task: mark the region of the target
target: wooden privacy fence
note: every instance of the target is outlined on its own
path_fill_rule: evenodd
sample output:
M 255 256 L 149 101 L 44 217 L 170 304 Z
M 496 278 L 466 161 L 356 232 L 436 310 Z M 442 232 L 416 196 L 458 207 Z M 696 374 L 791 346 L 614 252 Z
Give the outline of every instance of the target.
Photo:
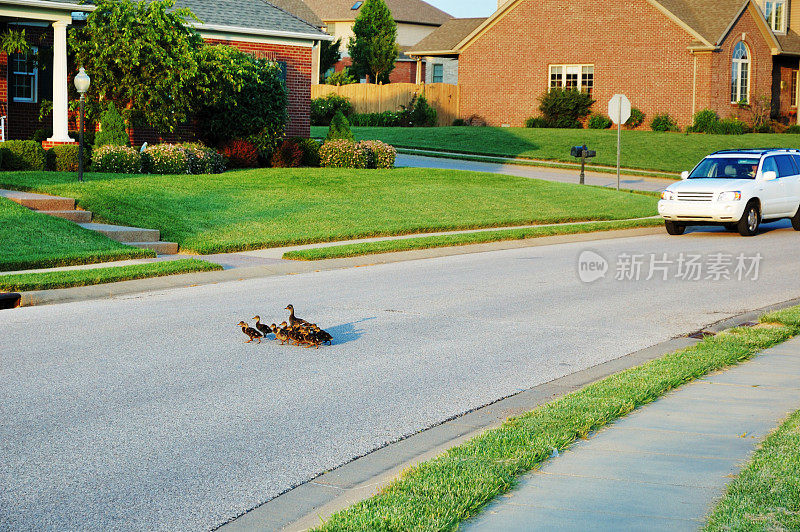
M 424 94 L 429 104 L 437 110 L 438 126 L 449 126 L 460 115 L 460 93 L 459 86 L 444 83 L 424 84 L 397 83 L 384 85 L 366 84 L 355 84 L 339 86 L 327 85 L 312 85 L 311 95 L 313 99 L 325 96 L 332 93 L 348 98 L 352 102 L 355 113 L 376 113 L 399 110 L 401 105 L 407 105 L 412 99 L 415 94 Z

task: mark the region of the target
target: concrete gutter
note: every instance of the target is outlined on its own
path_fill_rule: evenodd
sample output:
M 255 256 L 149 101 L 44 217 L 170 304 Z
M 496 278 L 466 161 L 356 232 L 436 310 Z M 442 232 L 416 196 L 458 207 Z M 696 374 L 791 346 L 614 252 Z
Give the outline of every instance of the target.
M 292 489 L 218 528 L 224 532 L 263 530 L 300 531 L 317 526 L 333 514 L 375 494 L 398 476 L 403 470 L 430 459 L 486 431 L 499 426 L 509 417 L 521 415 L 555 399 L 616 373 L 648 362 L 680 349 L 694 345 L 701 340 L 685 337 L 678 337 L 599 365 L 569 375 L 502 399 L 461 415 L 367 454 Z M 742 314 L 710 325 L 702 330 L 715 333 L 758 319 L 762 314 L 800 304 L 800 298 Z

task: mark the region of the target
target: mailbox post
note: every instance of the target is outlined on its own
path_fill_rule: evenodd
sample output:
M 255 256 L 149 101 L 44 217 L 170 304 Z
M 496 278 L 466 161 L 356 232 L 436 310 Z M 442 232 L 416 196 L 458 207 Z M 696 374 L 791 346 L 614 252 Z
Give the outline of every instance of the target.
M 581 159 L 581 168 L 580 179 L 579 183 L 582 185 L 585 184 L 585 166 L 587 158 L 592 158 L 596 157 L 596 151 L 592 150 L 588 150 L 587 146 L 585 144 L 582 146 L 576 146 L 571 148 L 571 156 Z

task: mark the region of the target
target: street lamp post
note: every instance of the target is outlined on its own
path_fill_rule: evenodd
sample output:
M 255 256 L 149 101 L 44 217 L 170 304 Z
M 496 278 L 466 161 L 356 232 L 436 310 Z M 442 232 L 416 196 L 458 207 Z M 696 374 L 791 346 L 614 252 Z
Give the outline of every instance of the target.
M 80 117 L 79 140 L 78 178 L 81 183 L 83 181 L 84 151 L 84 123 L 85 117 L 84 108 L 85 94 L 88 90 L 90 86 L 90 78 L 86 73 L 83 67 L 81 67 L 78 74 L 75 76 L 74 81 L 75 86 L 80 95 Z

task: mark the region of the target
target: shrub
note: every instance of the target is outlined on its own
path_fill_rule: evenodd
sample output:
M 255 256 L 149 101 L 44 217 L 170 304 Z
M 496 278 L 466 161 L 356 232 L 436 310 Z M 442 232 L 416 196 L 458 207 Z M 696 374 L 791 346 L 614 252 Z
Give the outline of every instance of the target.
M 31 139 L 40 143 L 47 140 L 53 136 L 52 127 L 43 127 L 34 131 L 33 136 L 32 134 Z
M 222 151 L 228 160 L 228 167 L 233 168 L 253 168 L 258 166 L 258 150 L 255 144 L 249 140 L 241 139 L 235 139 L 225 143 L 222 147 Z
M 487 122 L 484 118 L 477 114 L 473 114 L 465 120 L 466 126 L 477 127 L 487 127 Z
M 189 158 L 189 173 L 194 174 L 219 174 L 225 172 L 226 168 L 224 157 L 214 149 L 205 146 L 199 143 L 186 143 L 182 145 Z
M 611 119 L 599 113 L 593 113 L 590 117 L 588 121 L 588 127 L 591 129 L 609 129 L 613 123 Z
M 142 169 L 142 159 L 140 153 L 136 150 L 127 146 L 105 145 L 94 150 L 92 155 L 93 167 L 93 171 L 100 172 L 131 174 L 141 173 Z
M 664 132 L 671 131 L 681 131 L 676 122 L 676 120 L 666 113 L 655 115 L 650 125 L 651 130 Z
M 353 108 L 349 99 L 333 93 L 326 96 L 312 100 L 311 105 L 311 119 L 312 125 L 323 126 L 329 126 L 333 118 L 338 111 L 347 117 L 353 113 Z
M 353 141 L 354 139 L 348 120 L 341 111 L 337 111 L 332 120 L 329 129 L 326 139 L 326 141 L 341 139 Z
M 0 145 L 0 170 L 7 169 L 6 165 L 9 159 L 10 155 L 10 151 L 6 148 L 2 147 L 2 145 Z
M 400 113 L 390 111 L 386 111 L 381 113 L 355 114 L 351 115 L 348 119 L 351 126 L 364 127 L 395 127 L 400 125 Z
M 436 125 L 437 121 L 437 111 L 429 105 L 426 98 L 420 95 L 415 95 L 407 106 L 401 106 L 401 110 L 399 114 L 399 125 L 406 127 L 432 127 Z
M 800 125 L 796 124 L 789 126 L 784 132 L 784 133 L 789 134 L 800 134 Z
M 525 127 L 528 128 L 545 128 L 549 127 L 546 120 L 542 117 L 531 117 L 526 120 Z
M 731 117 L 718 121 L 714 133 L 726 135 L 741 135 L 750 131 L 750 127 L 743 121 L 735 117 Z
M 341 71 L 335 72 L 326 78 L 325 83 L 329 85 L 333 85 L 338 86 L 346 85 L 358 83 L 358 79 L 351 75 L 349 70 L 350 69 L 346 68 Z
M 532 117 L 526 120 L 526 128 L 552 128 L 575 129 L 579 129 L 583 127 L 580 121 L 565 117 L 555 121 L 550 121 L 543 117 Z
M 646 116 L 639 108 L 633 107 L 631 110 L 631 114 L 630 118 L 626 121 L 625 126 L 628 128 L 633 129 L 637 128 L 643 124 Z
M 396 153 L 396 148 L 381 141 L 374 140 L 372 141 L 363 141 L 359 143 L 363 148 L 367 149 L 370 154 L 370 159 L 368 165 L 369 168 L 384 169 L 391 169 L 395 167 Z
M 48 171 L 56 171 L 56 157 L 55 150 L 52 148 L 45 150 L 45 169 Z
M 462 127 L 467 125 L 465 120 L 460 118 L 453 120 L 452 126 L 457 127 Z
M 4 157 L 4 166 L 10 170 L 45 170 L 46 166 L 46 155 L 41 143 L 31 140 L 10 140 L 3 142 L 1 146 L 9 151 L 6 153 L 7 161 Z
M 283 141 L 278 147 L 272 155 L 270 162 L 271 166 L 277 168 L 294 168 L 302 166 L 304 153 L 301 143 L 297 139 L 291 138 Z
M 590 108 L 595 102 L 588 93 L 570 89 L 551 89 L 539 98 L 540 104 L 539 109 L 543 117 L 551 127 L 566 128 L 574 128 L 581 127 L 580 120 L 588 115 Z
M 190 174 L 190 169 L 189 155 L 182 146 L 174 144 L 159 144 L 149 146 L 141 153 L 142 165 L 142 172 L 150 174 Z
M 307 139 L 299 139 L 303 150 L 303 166 L 308 167 L 320 167 L 320 153 L 321 143 L 313 139 Z
M 61 172 L 77 172 L 79 164 L 79 146 L 75 145 L 59 145 L 52 148 L 52 155 L 54 159 L 53 164 L 53 170 Z M 84 152 L 84 168 L 88 168 L 90 160 L 86 149 Z
M 694 114 L 693 123 L 687 130 L 688 132 L 707 133 L 718 133 L 720 121 L 718 114 L 714 111 L 710 109 L 704 109 Z
M 336 139 L 325 142 L 321 147 L 319 152 L 322 167 L 341 168 L 368 168 L 372 156 L 367 147 L 359 143 L 344 139 Z
M 100 116 L 100 131 L 97 132 L 94 139 L 94 146 L 99 147 L 107 145 L 130 146 L 130 139 L 127 133 L 124 121 L 113 102 L 109 102 L 107 108 Z

